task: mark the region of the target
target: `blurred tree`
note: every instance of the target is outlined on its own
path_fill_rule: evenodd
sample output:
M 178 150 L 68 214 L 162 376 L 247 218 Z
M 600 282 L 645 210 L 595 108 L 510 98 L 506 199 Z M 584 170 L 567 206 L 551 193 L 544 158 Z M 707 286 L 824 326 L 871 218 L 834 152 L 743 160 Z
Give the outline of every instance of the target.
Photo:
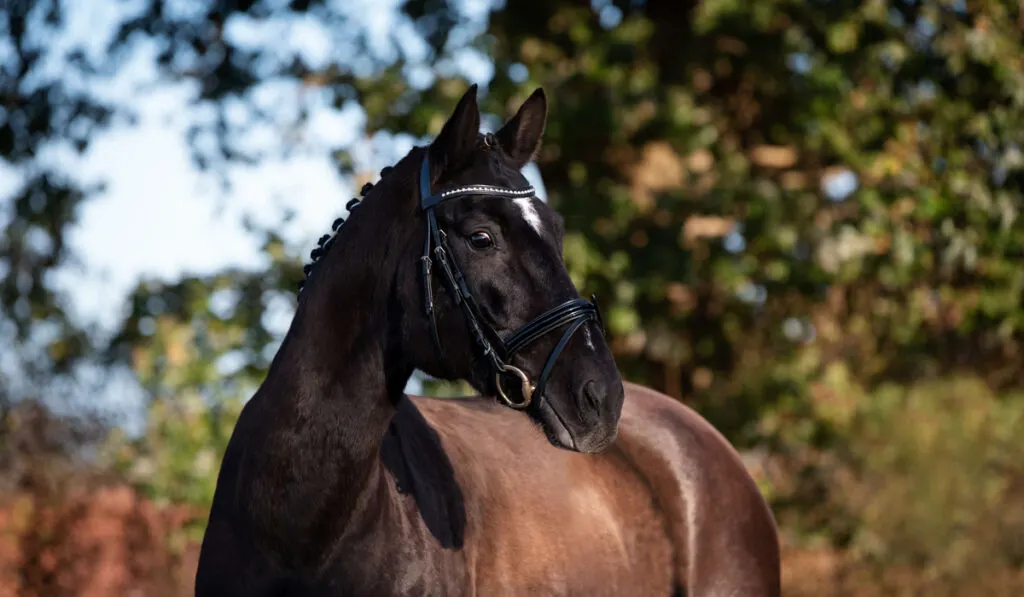
M 1024 383 L 1022 291 L 1024 156 L 1024 23 L 1019 3 L 951 0 L 769 1 L 578 0 L 487 3 L 423 0 L 401 1 L 398 13 L 373 5 L 303 0 L 235 2 L 150 0 L 130 5 L 104 53 L 110 69 L 144 42 L 156 42 L 158 70 L 166 80 L 193 82 L 196 120 L 189 134 L 197 167 L 215 171 L 301 148 L 311 95 L 340 110 L 361 109 L 365 140 L 333 148 L 341 174 L 358 186 L 403 148 L 435 134 L 470 78 L 481 82 L 490 128 L 537 85 L 548 90 L 551 110 L 544 147 L 537 159 L 552 205 L 567 217 L 566 260 L 581 291 L 600 294 L 614 350 L 626 376 L 691 401 L 739 446 L 766 445 L 780 452 L 825 451 L 850 459 L 855 429 L 825 412 L 818 384 L 840 362 L 871 397 L 880 385 L 968 370 L 997 391 Z M 88 339 L 67 319 L 45 273 L 65 260 L 60 233 L 86 192 L 45 164 L 38 147 L 67 138 L 77 148 L 111 117 L 110 106 L 79 97 L 66 78 L 35 76 L 49 18 L 59 20 L 61 3 L 12 4 L 5 33 L 20 61 L 5 70 L 0 149 L 25 176 L 25 193 L 15 193 L 4 236 L 3 326 L 23 345 L 36 334 L 52 347 L 41 361 L 47 372 L 88 351 Z M 263 374 L 282 330 L 266 312 L 290 316 L 301 260 L 278 236 L 259 230 L 266 240 L 266 272 L 236 271 L 172 282 L 143 281 L 131 299 L 131 314 L 106 356 L 132 366 L 152 397 L 191 396 L 205 403 L 241 400 Z M 170 454 L 156 440 L 180 435 L 166 406 L 154 406 L 150 438 L 133 453 Z M 826 501 L 828 476 L 800 471 L 806 491 L 778 492 L 782 500 Z M 284 88 L 296 98 L 293 112 L 267 101 L 268 90 Z M 246 132 L 265 122 L 274 125 L 272 142 L 254 146 Z M 67 67 L 89 72 L 92 63 L 71 53 Z M 180 499 L 200 499 L 202 490 L 178 492 Z M 171 493 L 172 483 L 148 481 Z M 382 138 L 397 149 L 379 151 Z M 835 536 L 857 534 L 836 526 Z
M 739 4 L 711 0 L 689 7 L 672 1 L 595 2 L 590 6 L 533 2 L 511 4 L 491 17 L 496 76 L 490 87 L 497 102 L 539 83 L 552 90 L 555 118 L 539 161 L 554 203 L 567 215 L 580 250 L 565 255 L 590 286 L 614 297 L 611 322 L 625 366 L 672 393 L 697 393 L 696 400 L 713 410 L 723 392 L 735 396 L 762 374 L 769 383 L 757 397 L 762 404 L 787 391 L 778 385 L 778 365 L 800 352 L 805 374 L 834 358 L 849 360 L 866 380 L 907 379 L 956 368 L 983 372 L 993 384 L 1020 384 L 1021 275 L 1011 265 L 1024 240 L 1016 206 L 1021 205 L 1020 125 L 1023 76 L 1018 8 L 991 3 L 968 7 L 954 2 L 856 2 Z M 721 412 L 717 422 L 728 427 L 730 413 Z M 736 424 L 756 420 L 747 410 Z
M 81 47 L 75 46 L 53 50 L 53 41 L 64 25 L 64 5 L 56 0 L 28 1 L 6 1 L 0 15 L 0 171 L 4 174 L 6 199 L 0 206 L 0 335 L 3 343 L 4 367 L 0 369 L 0 403 L 39 391 L 39 384 L 71 371 L 74 364 L 91 350 L 89 337 L 66 311 L 66 305 L 52 283 L 52 273 L 75 262 L 65 243 L 66 230 L 76 219 L 80 203 L 98 188 L 78 181 L 61 162 L 61 156 L 84 153 L 97 131 L 110 123 L 115 109 L 88 89 L 88 84 L 98 73 L 98 66 Z
M 195 4 L 190 11 L 170 10 L 175 3 L 152 1 L 116 37 L 121 45 L 139 34 L 161 39 L 163 75 L 198 82 L 200 103 L 219 117 L 198 122 L 192 136 L 199 166 L 217 168 L 247 154 L 237 141 L 246 121 L 232 118 L 242 104 L 254 118 L 273 118 L 260 108 L 259 90 L 272 82 L 327 96 L 335 107 L 362 106 L 367 138 L 391 135 L 401 147 L 435 134 L 470 77 L 482 83 L 489 127 L 538 85 L 548 90 L 551 106 L 546 142 L 537 160 L 552 204 L 567 218 L 565 258 L 580 289 L 601 295 L 614 351 L 626 376 L 690 401 L 739 446 L 764 445 L 790 459 L 793 486 L 765 487 L 768 494 L 840 543 L 857 544 L 874 522 L 870 515 L 836 504 L 831 471 L 865 466 L 854 456 L 871 434 L 835 418 L 819 384 L 837 362 L 874 398 L 879 385 L 967 370 L 996 390 L 1021 386 L 1024 273 L 1015 265 L 1024 250 L 1024 227 L 1021 223 L 1024 113 L 1024 28 L 1019 3 L 904 0 L 736 3 L 730 0 L 683 2 L 664 0 L 519 1 L 483 5 L 441 0 L 409 0 L 380 27 L 366 29 L 363 7 L 313 1 Z M 340 171 L 360 182 L 390 159 L 337 148 Z M 272 44 L 254 42 L 256 31 L 289 31 L 299 23 L 328 50 L 312 54 L 282 34 Z M 266 289 L 285 288 L 299 278 L 297 263 L 280 260 Z M 158 319 L 142 288 L 130 324 Z M 266 365 L 264 351 L 242 350 L 248 376 Z M 895 433 L 905 410 L 889 409 L 887 433 Z M 128 336 L 128 345 L 145 346 L 149 336 Z M 980 504 L 969 491 L 953 501 Z M 181 313 L 186 326 L 198 315 Z
M 467 62 L 491 61 L 485 106 L 500 117 L 535 86 L 543 85 L 553 99 L 545 145 L 538 159 L 553 205 L 567 217 L 566 259 L 584 291 L 602 295 L 616 351 L 627 376 L 697 402 L 734 440 L 753 441 L 765 435 L 757 414 L 765 409 L 801 410 L 801 384 L 832 359 L 850 360 L 865 380 L 906 379 L 957 368 L 979 371 L 996 387 L 1021 383 L 1021 274 L 1012 262 L 1021 252 L 1021 103 L 1024 99 L 1019 6 L 994 3 L 967 4 L 941 0 L 738 4 L 725 0 L 681 4 L 671 0 L 501 3 L 485 14 L 466 2 L 412 0 L 377 38 L 361 25 L 359 9 L 312 1 L 283 3 L 212 3 L 183 12 L 156 0 L 121 28 L 119 44 L 141 32 L 165 41 L 159 60 L 167 77 L 195 79 L 203 90 L 196 100 L 219 108 L 219 119 L 196 126 L 195 139 L 210 133 L 220 142 L 196 144 L 200 166 L 241 156 L 228 112 L 269 81 L 289 80 L 330 96 L 337 107 L 357 102 L 366 113 L 366 131 L 433 135 L 464 85 Z M 254 45 L 240 32 L 299 22 L 311 18 L 331 51 L 314 59 L 295 44 Z M 355 160 L 339 148 L 340 162 L 349 174 Z
M 67 232 L 77 218 L 81 203 L 100 188 L 71 173 L 70 163 L 87 150 L 96 133 L 124 113 L 96 94 L 92 85 L 102 77 L 103 63 L 77 43 L 60 43 L 66 25 L 67 5 L 57 0 L 10 0 L 0 3 L 0 235 L 0 491 L 15 488 L 46 492 L 58 470 L 75 469 L 74 453 L 81 445 L 101 437 L 104 428 L 92 416 L 90 391 L 85 391 L 77 369 L 93 355 L 93 339 L 86 327 L 69 313 L 66 298 L 55 284 L 54 275 L 61 269 L 77 265 L 66 243 Z

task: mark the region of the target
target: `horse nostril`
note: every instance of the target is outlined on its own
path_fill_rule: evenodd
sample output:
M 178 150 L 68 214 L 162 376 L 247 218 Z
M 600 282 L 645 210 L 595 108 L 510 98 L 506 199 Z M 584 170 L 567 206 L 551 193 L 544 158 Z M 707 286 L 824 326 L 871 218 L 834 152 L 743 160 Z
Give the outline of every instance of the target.
M 586 406 L 595 410 L 599 408 L 600 404 L 606 393 L 606 389 L 601 382 L 594 380 L 590 380 L 584 384 L 583 391 L 583 397 Z

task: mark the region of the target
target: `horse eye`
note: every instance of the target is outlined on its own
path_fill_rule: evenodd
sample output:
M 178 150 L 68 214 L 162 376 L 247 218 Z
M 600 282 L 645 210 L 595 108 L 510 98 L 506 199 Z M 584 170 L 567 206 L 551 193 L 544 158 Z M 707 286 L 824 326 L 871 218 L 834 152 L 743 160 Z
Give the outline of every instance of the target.
M 480 250 L 489 248 L 493 246 L 493 241 L 490 235 L 485 232 L 475 232 L 470 237 L 470 242 L 473 247 Z

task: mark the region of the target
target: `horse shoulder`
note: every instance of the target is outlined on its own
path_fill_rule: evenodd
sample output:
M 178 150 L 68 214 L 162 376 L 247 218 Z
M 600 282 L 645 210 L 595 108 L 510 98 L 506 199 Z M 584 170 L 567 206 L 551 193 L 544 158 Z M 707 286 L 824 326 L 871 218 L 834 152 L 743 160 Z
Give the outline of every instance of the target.
M 619 430 L 618 446 L 648 482 L 665 519 L 675 548 L 677 581 L 688 596 L 776 596 L 780 594 L 780 555 L 775 520 L 763 496 L 733 447 L 714 427 L 693 410 L 668 396 L 642 386 L 625 382 L 626 398 Z

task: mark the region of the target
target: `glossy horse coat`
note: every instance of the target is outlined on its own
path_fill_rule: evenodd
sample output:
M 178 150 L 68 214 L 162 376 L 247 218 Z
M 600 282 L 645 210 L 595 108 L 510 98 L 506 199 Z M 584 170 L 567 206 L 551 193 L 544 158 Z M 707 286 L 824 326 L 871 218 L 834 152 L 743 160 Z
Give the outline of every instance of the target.
M 389 474 L 382 475 L 382 494 L 399 496 L 389 511 L 403 530 L 388 539 L 391 545 L 401 545 L 409 534 L 418 537 L 417 545 L 462 545 L 458 550 L 437 549 L 425 558 L 423 552 L 375 552 L 381 576 L 364 594 L 483 595 L 778 596 L 780 592 L 778 541 L 774 521 L 756 485 L 727 441 L 697 413 L 667 396 L 629 382 L 617 442 L 600 456 L 552 450 L 541 434 L 526 421 L 484 399 L 444 400 L 416 397 L 402 403 L 384 445 L 383 459 Z
M 414 149 L 369 191 L 336 236 L 322 243 L 290 329 L 260 389 L 243 410 L 224 456 L 195 581 L 198 595 L 778 595 L 778 547 L 772 515 L 729 444 L 692 411 L 652 391 L 629 385 L 628 400 L 596 317 L 572 318 L 559 328 L 500 360 L 545 386 L 521 412 L 483 398 L 447 401 L 405 397 L 401 390 L 415 367 L 441 377 L 469 379 L 484 394 L 496 392 L 495 362 L 473 328 L 474 318 L 503 343 L 546 313 L 578 298 L 561 258 L 562 225 L 559 216 L 534 198 L 479 194 L 437 204 L 435 217 L 465 289 L 454 289 L 433 277 L 424 293 L 422 271 L 425 225 L 417 176 L 426 162 L 429 191 L 479 185 L 508 189 L 526 187 L 519 169 L 536 153 L 546 116 L 546 101 L 539 89 L 491 139 L 480 135 L 474 87 L 464 97 L 432 145 Z M 422 308 L 428 291 L 436 299 L 429 317 Z M 471 318 L 462 302 L 468 294 L 475 301 Z

